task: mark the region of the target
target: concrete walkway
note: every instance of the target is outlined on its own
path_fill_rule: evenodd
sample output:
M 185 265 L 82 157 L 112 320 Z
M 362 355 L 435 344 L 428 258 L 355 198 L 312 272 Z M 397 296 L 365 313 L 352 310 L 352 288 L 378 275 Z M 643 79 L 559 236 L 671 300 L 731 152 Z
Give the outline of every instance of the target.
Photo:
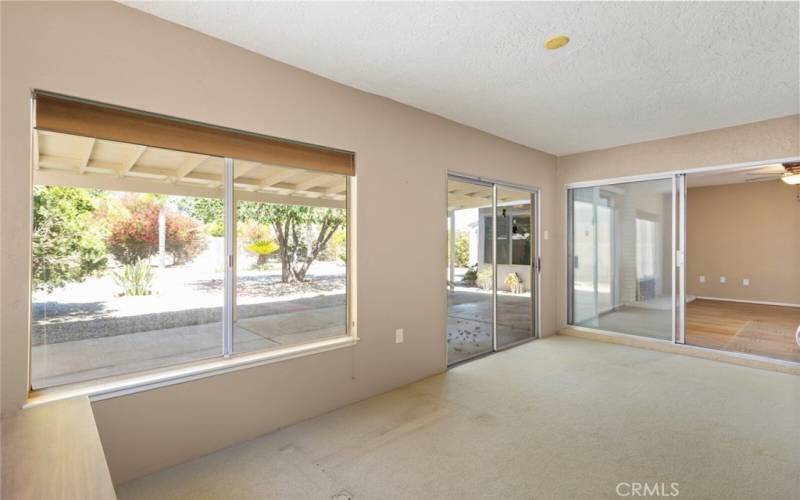
M 32 380 L 34 389 L 137 372 L 220 356 L 222 347 L 222 326 L 220 322 L 210 322 L 204 324 L 146 331 L 127 334 L 32 346 Z M 341 294 L 336 296 L 321 296 L 317 302 L 306 299 L 284 302 L 272 308 L 272 314 L 243 319 L 237 322 L 234 338 L 234 351 L 239 353 L 295 344 L 345 334 L 345 295 Z

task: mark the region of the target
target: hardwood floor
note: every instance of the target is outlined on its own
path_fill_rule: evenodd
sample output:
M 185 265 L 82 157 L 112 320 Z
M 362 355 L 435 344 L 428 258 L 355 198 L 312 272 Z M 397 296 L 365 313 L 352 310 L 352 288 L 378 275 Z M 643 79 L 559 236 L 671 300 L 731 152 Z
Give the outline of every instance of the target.
M 800 362 L 800 347 L 795 340 L 795 333 L 800 321 L 800 308 L 697 299 L 687 304 L 686 315 L 686 343 L 691 345 L 747 353 L 796 362 Z

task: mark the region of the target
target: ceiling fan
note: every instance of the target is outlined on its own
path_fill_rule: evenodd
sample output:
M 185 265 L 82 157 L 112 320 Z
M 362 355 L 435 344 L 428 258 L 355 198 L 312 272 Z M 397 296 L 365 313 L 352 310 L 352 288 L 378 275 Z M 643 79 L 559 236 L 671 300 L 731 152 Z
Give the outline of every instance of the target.
M 800 162 L 790 162 L 781 164 L 784 170 L 783 172 L 755 173 L 749 173 L 746 175 L 757 176 L 746 181 L 747 182 L 754 182 L 766 180 L 780 179 L 782 181 L 787 184 L 794 185 L 800 185 Z

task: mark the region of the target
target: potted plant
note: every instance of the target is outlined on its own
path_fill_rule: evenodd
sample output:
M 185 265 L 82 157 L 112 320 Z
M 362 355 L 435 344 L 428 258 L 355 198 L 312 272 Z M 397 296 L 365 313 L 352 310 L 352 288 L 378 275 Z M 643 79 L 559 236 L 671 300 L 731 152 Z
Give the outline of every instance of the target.
M 522 282 L 520 278 L 516 272 L 510 272 L 506 277 L 504 281 L 505 284 L 509 289 L 512 293 L 522 293 Z
M 477 273 L 477 279 L 478 285 L 482 288 L 491 290 L 493 286 L 493 271 L 492 266 L 486 266 Z
M 469 266 L 463 277 L 463 283 L 468 286 L 474 286 L 478 279 L 477 262 L 475 265 Z

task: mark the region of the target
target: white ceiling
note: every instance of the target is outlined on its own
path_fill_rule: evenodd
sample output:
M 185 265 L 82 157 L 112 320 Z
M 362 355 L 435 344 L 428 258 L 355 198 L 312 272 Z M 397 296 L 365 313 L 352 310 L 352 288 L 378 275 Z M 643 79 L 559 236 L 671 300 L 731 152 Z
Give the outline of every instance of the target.
M 598 3 L 583 2 L 509 3 L 362 3 L 150 2 L 125 1 L 125 4 L 353 87 L 384 96 L 549 153 L 561 155 L 701 131 L 798 113 L 800 109 L 800 2 Z M 567 34 L 573 41 L 558 51 L 543 50 L 543 40 L 555 34 Z

